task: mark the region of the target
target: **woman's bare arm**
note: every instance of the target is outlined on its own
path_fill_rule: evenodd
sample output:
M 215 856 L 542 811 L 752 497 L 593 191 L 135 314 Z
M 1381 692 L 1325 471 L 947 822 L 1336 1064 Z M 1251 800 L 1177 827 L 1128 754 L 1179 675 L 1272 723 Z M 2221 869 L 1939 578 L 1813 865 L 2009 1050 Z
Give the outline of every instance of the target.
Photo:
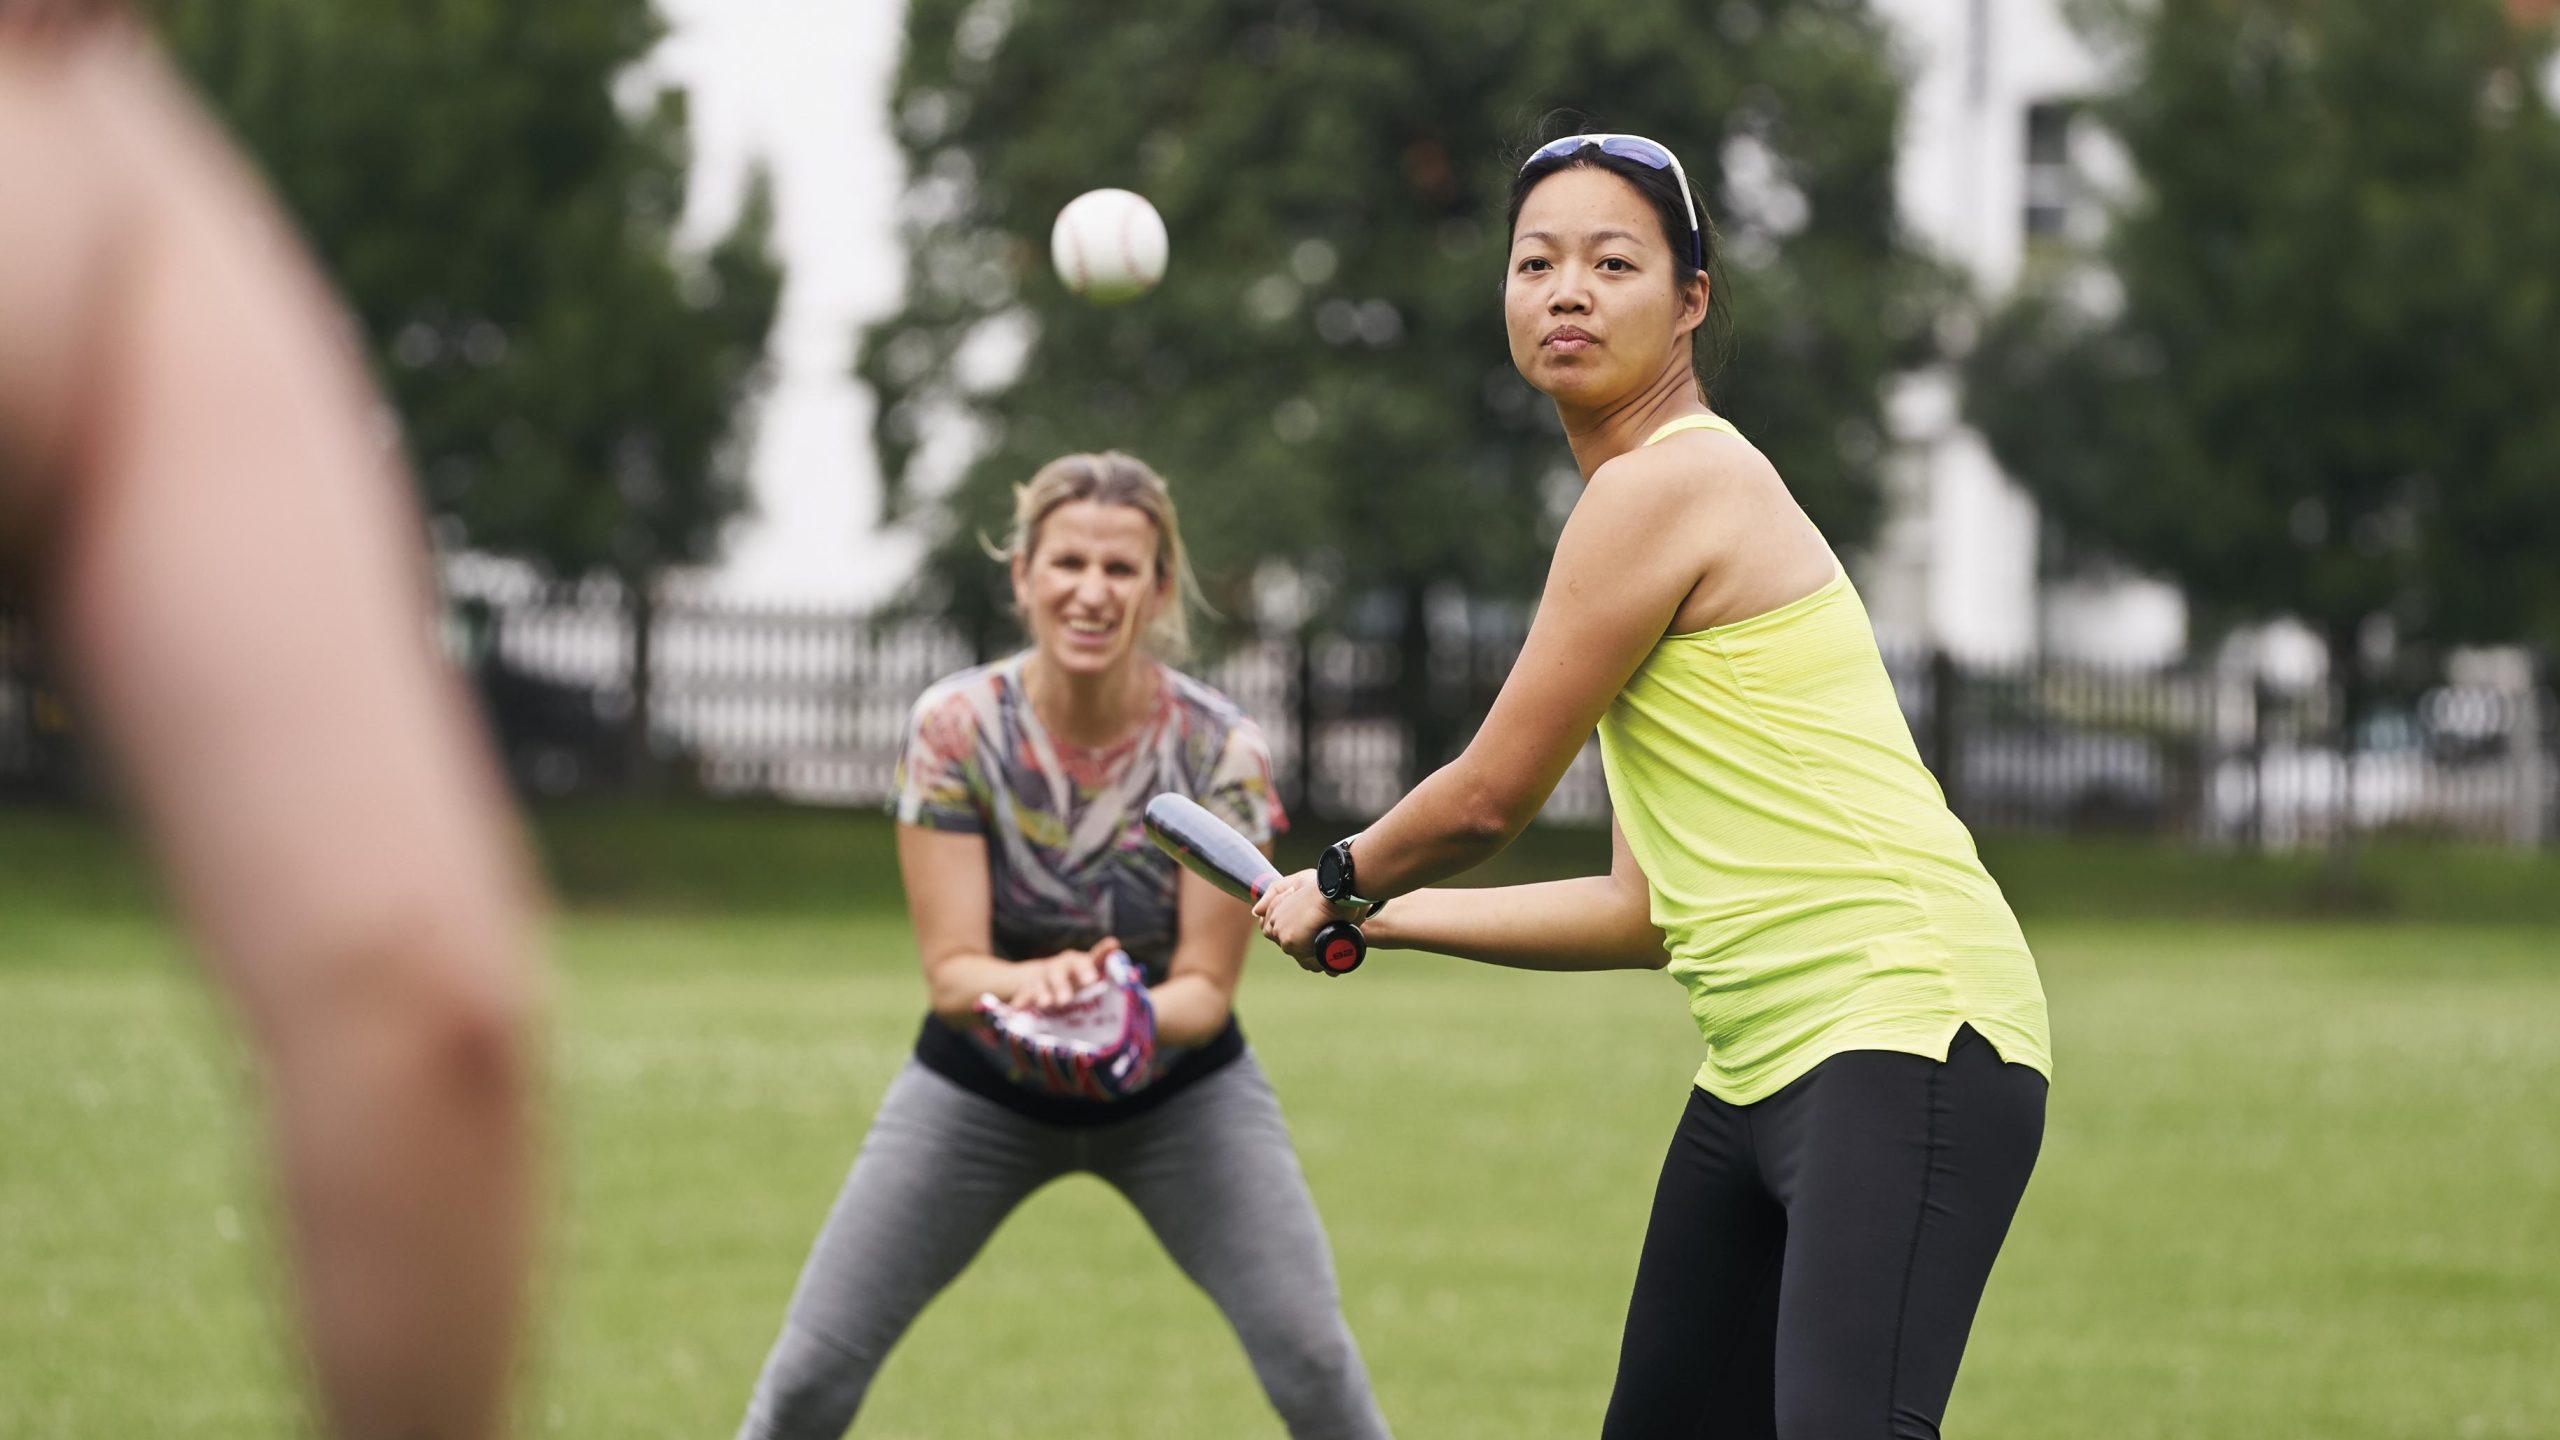
M 902 881 L 932 1011 L 947 1023 L 964 1029 L 978 1023 L 972 1006 L 984 994 L 1009 1002 L 1032 974 L 1031 968 L 992 954 L 992 901 L 985 837 L 901 823 L 897 832 Z
M 1552 971 L 1659 968 L 1666 963 L 1663 936 L 1650 919 L 1650 892 L 1622 834 L 1612 820 L 1613 860 L 1611 874 L 1495 888 L 1418 890 L 1399 897 L 1363 926 L 1372 947 L 1435 952 L 1508 967 Z
M 1539 608 L 1523 649 L 1482 725 L 1461 755 L 1429 776 L 1353 842 L 1354 871 L 1362 895 L 1396 897 L 1471 868 L 1501 851 L 1529 823 L 1583 747 L 1608 705 L 1661 637 L 1701 574 L 1701 551 L 1678 542 L 1689 530 L 1699 482 L 1693 463 L 1657 451 L 1638 450 L 1607 463 L 1593 476 L 1560 537 Z M 1299 956 L 1333 910 L 1315 891 L 1311 871 L 1278 881 L 1254 908 L 1279 943 Z
M 947 1023 L 964 1028 L 978 1023 L 973 1006 L 985 994 L 1013 1004 L 1059 1003 L 1099 977 L 1107 942 L 1088 951 L 1065 952 L 1047 962 L 1017 963 L 992 954 L 992 906 L 984 838 L 903 824 L 898 831 L 902 877 L 932 1010 Z M 1151 990 L 1160 1036 L 1169 1044 L 1192 1045 L 1211 1038 L 1224 1026 L 1252 927 L 1247 907 L 1185 872 L 1179 883 L 1179 942 L 1165 981 Z
M 1179 875 L 1178 910 L 1179 939 L 1166 980 L 1151 990 L 1160 1038 L 1173 1045 L 1195 1046 L 1214 1038 L 1226 1025 L 1254 929 L 1249 907 L 1186 870 Z
M 270 1098 L 304 1321 L 331 1433 L 347 1437 L 486 1437 L 500 1430 L 532 1241 L 534 908 L 527 867 L 465 697 L 434 651 L 420 525 L 343 323 L 274 208 L 143 42 L 115 25 L 38 44 L 0 40 L 0 459 L 0 533 L 40 607 L 92 733 L 154 841 L 184 915 L 256 1041 Z
M 1395 895 L 1464 871 L 1499 852 L 1529 823 L 1583 747 L 1605 709 L 1667 629 L 1682 600 L 1700 579 L 1698 554 L 1680 543 L 1696 488 L 1689 465 L 1662 452 L 1638 450 L 1611 462 L 1593 477 L 1561 534 L 1533 626 L 1502 689 L 1464 753 L 1425 779 L 1354 843 L 1355 871 L 1366 895 Z

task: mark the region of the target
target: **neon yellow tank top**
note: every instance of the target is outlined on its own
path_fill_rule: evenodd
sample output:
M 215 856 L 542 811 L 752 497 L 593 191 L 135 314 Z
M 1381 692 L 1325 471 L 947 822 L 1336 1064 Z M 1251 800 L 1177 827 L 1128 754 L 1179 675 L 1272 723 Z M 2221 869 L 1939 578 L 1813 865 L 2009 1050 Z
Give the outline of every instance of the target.
M 2005 1059 L 2051 1074 L 2045 996 L 2014 915 L 1915 749 L 1858 595 L 1844 572 L 1811 594 L 1743 621 L 1664 637 L 1634 672 L 1598 725 L 1609 795 L 1630 848 L 1650 882 L 1651 912 L 1709 1049 L 1695 1083 L 1737 1105 L 1766 1098 L 1834 1053 L 1886 1049 L 1943 1059 L 1958 1027 L 1970 1022 Z M 1662 426 L 1646 444 L 1692 428 L 1740 434 L 1720 417 L 1692 416 Z

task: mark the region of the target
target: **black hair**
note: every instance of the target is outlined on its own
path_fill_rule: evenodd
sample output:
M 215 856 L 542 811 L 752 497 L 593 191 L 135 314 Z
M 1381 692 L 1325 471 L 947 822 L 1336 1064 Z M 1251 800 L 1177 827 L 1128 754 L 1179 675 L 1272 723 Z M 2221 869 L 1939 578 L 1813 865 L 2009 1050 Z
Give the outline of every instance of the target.
M 1678 178 L 1671 172 L 1606 153 L 1595 144 L 1586 144 L 1567 154 L 1537 160 L 1522 167 L 1517 164 L 1508 197 L 1505 240 L 1516 230 L 1526 199 L 1541 181 L 1567 169 L 1600 168 L 1628 182 L 1647 200 L 1661 226 L 1672 263 L 1675 288 L 1681 290 L 1702 273 L 1708 280 L 1708 308 L 1692 339 L 1692 364 L 1702 395 L 1712 396 L 1712 387 L 1733 354 L 1733 331 L 1719 236 L 1702 197 L 1697 202 L 1697 249 L 1692 249 L 1688 211 Z M 1524 159 L 1541 146 L 1536 143 L 1522 147 L 1517 158 Z

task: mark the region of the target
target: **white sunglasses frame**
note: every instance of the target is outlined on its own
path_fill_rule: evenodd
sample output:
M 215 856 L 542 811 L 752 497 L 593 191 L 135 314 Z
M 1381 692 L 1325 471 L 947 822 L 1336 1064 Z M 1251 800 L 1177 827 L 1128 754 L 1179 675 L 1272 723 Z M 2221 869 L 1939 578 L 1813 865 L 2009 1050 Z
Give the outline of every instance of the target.
M 1680 186 L 1685 212 L 1692 231 L 1693 265 L 1702 270 L 1705 266 L 1703 230 L 1693 192 L 1675 152 L 1669 147 L 1646 136 L 1621 132 L 1592 132 L 1560 137 L 1539 147 L 1522 163 L 1521 172 L 1545 159 L 1570 157 L 1586 145 L 1598 148 L 1608 155 L 1617 153 L 1607 149 L 1607 141 L 1633 141 L 1651 147 L 1667 159 L 1669 168 Z M 1639 157 L 1617 155 L 1640 164 L 1647 163 Z

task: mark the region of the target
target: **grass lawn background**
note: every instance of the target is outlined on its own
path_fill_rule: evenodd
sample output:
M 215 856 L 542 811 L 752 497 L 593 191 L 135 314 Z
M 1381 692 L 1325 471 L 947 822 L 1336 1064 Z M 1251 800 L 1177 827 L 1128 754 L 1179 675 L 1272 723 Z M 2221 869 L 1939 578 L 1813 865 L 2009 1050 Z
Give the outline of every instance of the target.
M 2560 863 L 2485 852 L 2379 849 L 2365 860 L 2371 913 L 2323 920 L 2306 903 L 2317 862 L 2174 853 L 2112 843 L 1988 842 L 1985 854 L 2024 916 L 2055 1009 L 2060 1072 L 2044 1159 L 1985 1303 L 1947 1427 L 1961 1437 L 2560 1437 Z M 804 1253 L 921 1009 L 885 824 L 872 817 L 777 810 L 601 807 L 546 814 L 539 833 L 563 893 L 553 1011 L 554 1214 L 539 1343 L 524 1392 L 525 1433 L 609 1437 L 729 1435 Z M 1596 1432 L 1653 1175 L 1699 1051 L 1674 985 L 1658 976 L 1542 977 L 1383 953 L 1352 982 L 1315 982 L 1265 948 L 1252 961 L 1239 1008 L 1281 1095 L 1333 1239 L 1351 1320 L 1400 1437 L 1570 1436 Z M 0 810 L 0 1437 L 275 1436 L 300 1424 L 246 1065 L 119 838 L 84 815 Z M 1225 1327 L 1106 1188 L 1072 1179 L 1033 1199 L 891 1359 L 857 1434 L 920 1437 L 1278 1437 Z M 1497 871 L 1512 880 L 1598 866 L 1605 836 L 1538 833 Z

